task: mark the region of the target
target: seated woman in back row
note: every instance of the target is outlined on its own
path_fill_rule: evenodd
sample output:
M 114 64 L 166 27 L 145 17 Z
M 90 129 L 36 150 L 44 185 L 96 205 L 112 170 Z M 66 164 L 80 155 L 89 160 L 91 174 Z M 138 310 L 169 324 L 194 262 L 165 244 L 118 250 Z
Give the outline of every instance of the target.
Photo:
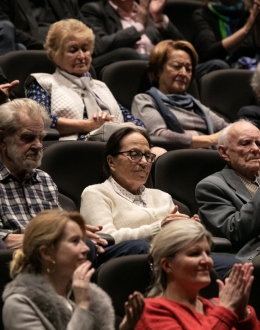
M 127 127 L 116 131 L 109 139 L 106 145 L 103 170 L 108 179 L 103 183 L 89 186 L 83 191 L 81 199 L 81 207 L 80 212 L 85 219 L 87 224 L 92 225 L 99 225 L 103 226 L 102 231 L 113 236 L 116 243 L 134 239 L 142 239 L 148 242 L 166 225 L 170 222 L 179 219 L 187 220 L 190 216 L 178 213 L 178 208 L 173 202 L 169 194 L 157 189 L 149 189 L 144 186 L 148 178 L 153 163 L 155 159 L 155 154 L 151 153 L 149 136 L 146 132 L 134 127 Z M 221 277 L 232 268 L 233 263 L 238 260 L 232 257 L 217 256 L 219 255 L 214 253 L 215 268 Z M 191 219 L 199 221 L 198 215 L 194 215 Z
M 121 123 L 125 121 L 130 122 L 143 127 L 143 123 L 132 115 L 129 111 L 120 107 L 107 86 L 103 82 L 92 79 L 89 71 L 92 59 L 91 54 L 93 50 L 95 37 L 91 29 L 81 22 L 74 19 L 67 19 L 52 24 L 47 35 L 45 46 L 49 58 L 54 62 L 57 67 L 55 73 L 51 75 L 46 73 L 35 73 L 30 75 L 25 84 L 26 92 L 26 96 L 45 106 L 49 113 L 52 120 L 51 127 L 57 129 L 62 137 L 61 139 L 74 140 L 84 140 L 86 134 L 98 128 L 108 121 L 113 121 Z
M 210 233 L 200 224 L 194 221 L 177 221 L 168 224 L 154 239 L 152 253 L 153 261 L 154 283 L 145 304 L 145 308 L 141 318 L 137 324 L 136 330 L 155 330 L 159 329 L 170 330 L 214 330 L 260 330 L 260 325 L 253 308 L 247 305 L 253 279 L 253 267 L 251 263 L 234 265 L 231 273 L 225 284 L 217 279 L 220 297 L 208 300 L 198 296 L 199 290 L 209 285 L 210 281 L 210 273 L 213 262 L 209 255 L 211 239 Z
M 196 99 L 186 92 L 190 82 L 194 79 L 196 66 L 198 61 L 198 56 L 194 48 L 189 42 L 181 41 L 165 40 L 156 45 L 150 54 L 148 66 L 148 74 L 153 87 L 144 94 L 138 94 L 134 99 L 132 106 L 132 113 L 143 121 L 150 135 L 162 136 L 171 143 L 173 149 L 188 148 L 200 148 L 209 147 L 216 144 L 218 139 L 219 131 L 226 127 L 227 123 L 208 108 L 203 105 Z

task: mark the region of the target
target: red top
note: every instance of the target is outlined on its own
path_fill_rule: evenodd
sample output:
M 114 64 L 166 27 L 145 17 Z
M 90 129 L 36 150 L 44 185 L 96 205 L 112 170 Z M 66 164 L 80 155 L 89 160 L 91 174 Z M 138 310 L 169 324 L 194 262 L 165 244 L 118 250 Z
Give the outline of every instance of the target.
M 248 306 L 251 312 L 250 316 L 243 320 L 239 321 L 237 314 L 221 306 L 216 306 L 208 300 L 201 297 L 198 298 L 203 302 L 205 315 L 199 313 L 184 304 L 180 303 L 160 297 L 148 298 L 146 300 L 144 311 L 141 318 L 137 324 L 135 330 L 214 330 L 260 330 L 260 322 L 257 320 L 255 312 L 252 307 Z

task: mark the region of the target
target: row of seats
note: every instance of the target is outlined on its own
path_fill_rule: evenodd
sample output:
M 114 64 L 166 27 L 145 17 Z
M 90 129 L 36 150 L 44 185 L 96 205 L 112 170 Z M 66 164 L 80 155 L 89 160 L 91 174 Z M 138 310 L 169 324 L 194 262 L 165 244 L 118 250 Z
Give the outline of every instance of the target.
M 202 78 L 199 94 L 198 88 L 195 81 L 190 84 L 188 92 L 203 103 L 228 121 L 234 121 L 238 111 L 241 107 L 252 104 L 257 104 L 252 90 L 250 86 L 250 80 L 252 76 L 252 72 L 248 70 L 232 69 L 213 71 Z M 146 71 L 147 65 L 147 61 L 124 61 L 111 64 L 103 69 L 101 78 L 108 86 L 118 102 L 130 110 L 132 101 L 136 94 L 144 92 L 151 87 Z M 13 92 L 16 97 L 24 97 L 24 83 L 29 74 L 39 72 L 53 73 L 55 69 L 55 65 L 47 58 L 45 51 L 16 51 L 0 57 L 0 64 L 9 80 L 20 79 L 20 84 L 14 87 Z M 90 71 L 93 77 L 96 78 L 94 67 L 91 67 Z

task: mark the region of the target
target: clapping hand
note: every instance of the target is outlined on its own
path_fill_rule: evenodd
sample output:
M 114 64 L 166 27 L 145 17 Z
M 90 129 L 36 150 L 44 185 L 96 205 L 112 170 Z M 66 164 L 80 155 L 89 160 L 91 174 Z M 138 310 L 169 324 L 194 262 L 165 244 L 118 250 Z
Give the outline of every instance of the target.
M 125 302 L 125 315 L 120 325 L 119 326 L 119 330 L 134 330 L 136 325 L 142 314 L 145 305 L 144 298 L 142 294 L 138 292 L 134 292 L 133 294 L 129 296 L 129 298 L 127 302 Z

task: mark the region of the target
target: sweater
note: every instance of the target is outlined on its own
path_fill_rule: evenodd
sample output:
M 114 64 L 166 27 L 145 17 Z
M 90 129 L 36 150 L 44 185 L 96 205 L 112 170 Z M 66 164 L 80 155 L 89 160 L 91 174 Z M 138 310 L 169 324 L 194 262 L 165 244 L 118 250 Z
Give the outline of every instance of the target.
M 239 322 L 237 314 L 224 307 L 215 305 L 208 300 L 201 297 L 199 297 L 203 304 L 205 314 L 203 315 L 197 312 L 184 304 L 180 303 L 160 297 L 154 298 L 147 298 L 145 304 L 144 312 L 135 329 L 138 330 L 156 330 L 160 329 L 167 330 L 215 330 L 260 330 L 260 324 L 256 317 L 254 309 L 249 306 L 251 313 L 249 317 Z
M 107 179 L 104 183 L 88 186 L 83 192 L 81 198 L 81 205 L 80 212 L 85 219 L 86 223 L 90 225 L 102 225 L 103 227 L 102 231 L 114 237 L 116 243 L 133 239 L 141 239 L 150 242 L 154 236 L 158 233 L 161 227 L 161 221 L 174 209 L 174 204 L 170 195 L 157 189 L 150 189 L 146 188 L 147 192 L 147 207 L 142 207 L 127 200 L 115 192 L 110 182 Z
M 150 95 L 144 94 L 139 94 L 134 97 L 132 108 L 132 113 L 137 117 L 143 121 L 150 136 L 161 136 L 170 142 L 174 149 L 189 148 L 192 140 L 192 136 L 201 135 L 207 135 L 208 131 L 206 123 L 198 114 L 169 104 L 165 104 L 169 109 L 174 114 L 184 130 L 184 133 L 178 133 L 168 129 L 166 124 L 163 118 L 157 109 L 153 99 Z M 217 115 L 208 108 L 200 104 L 204 111 L 209 121 L 212 123 L 213 131 L 217 132 L 227 126 L 225 120 Z
M 65 299 L 57 294 L 50 283 L 49 283 L 40 275 L 25 273 L 19 273 L 13 281 L 8 284 L 5 289 L 3 295 L 4 304 L 3 313 L 3 322 L 6 330 L 26 329 L 43 330 L 110 330 L 114 329 L 114 313 L 111 301 L 105 292 L 94 284 L 90 282 L 91 294 L 91 301 L 90 309 L 86 310 L 76 307 L 73 302 L 69 302 Z M 67 306 L 72 305 L 72 310 Z

